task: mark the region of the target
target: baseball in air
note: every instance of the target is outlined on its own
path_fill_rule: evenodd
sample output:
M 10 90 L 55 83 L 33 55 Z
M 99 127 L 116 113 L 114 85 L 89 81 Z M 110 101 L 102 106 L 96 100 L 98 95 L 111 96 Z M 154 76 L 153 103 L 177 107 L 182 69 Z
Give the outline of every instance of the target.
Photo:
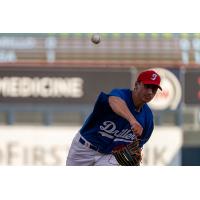
M 91 41 L 95 44 L 99 44 L 101 40 L 100 34 L 96 34 L 98 33 L 94 34 L 93 34 L 91 38 Z

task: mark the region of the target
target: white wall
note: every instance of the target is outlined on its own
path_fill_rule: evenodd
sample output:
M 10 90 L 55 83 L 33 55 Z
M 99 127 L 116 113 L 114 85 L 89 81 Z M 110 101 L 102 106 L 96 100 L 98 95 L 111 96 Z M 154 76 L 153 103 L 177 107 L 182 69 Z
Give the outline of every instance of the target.
M 183 133 L 180 127 L 155 127 L 155 128 L 150 139 L 144 146 L 143 153 L 144 151 L 143 164 L 141 165 L 151 165 L 155 166 L 156 165 L 160 166 L 169 165 L 181 165 L 181 148 L 183 141 Z
M 26 126 L 28 127 L 20 126 L 0 126 L 0 165 L 54 165 L 58 166 L 61 165 L 65 165 L 66 158 L 72 139 L 79 129 L 81 127 L 48 127 L 40 126 L 42 127 Z M 182 132 L 180 128 L 176 127 L 155 127 L 154 131 L 152 136 L 145 146 L 143 151 L 144 153 L 143 161 L 142 165 L 181 165 L 181 156 L 182 136 Z
M 25 127 L 8 126 L 2 127 L 1 125 L 0 130 L 0 165 L 65 165 L 66 156 L 73 137 L 76 133 L 80 127 L 31 127 L 33 126 Z

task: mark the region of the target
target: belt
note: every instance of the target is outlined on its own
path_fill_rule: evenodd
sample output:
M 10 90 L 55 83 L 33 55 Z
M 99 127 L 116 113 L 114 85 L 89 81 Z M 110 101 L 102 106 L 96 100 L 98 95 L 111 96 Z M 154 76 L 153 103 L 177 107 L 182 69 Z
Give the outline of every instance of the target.
M 88 142 L 81 137 L 80 136 L 79 142 L 84 145 L 91 149 L 96 150 L 94 151 L 98 151 L 98 148 Z

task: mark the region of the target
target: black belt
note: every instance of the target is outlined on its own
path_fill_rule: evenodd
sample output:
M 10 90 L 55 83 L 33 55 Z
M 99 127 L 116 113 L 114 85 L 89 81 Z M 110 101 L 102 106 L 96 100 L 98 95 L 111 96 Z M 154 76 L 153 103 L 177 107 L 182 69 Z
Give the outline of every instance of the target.
M 98 151 L 98 148 L 92 145 L 92 144 L 87 143 L 88 142 L 86 141 L 81 137 L 80 136 L 79 142 L 84 145 L 85 145 L 89 148 L 94 150 L 97 151 Z M 88 144 L 86 145 L 86 144 L 86 143 Z

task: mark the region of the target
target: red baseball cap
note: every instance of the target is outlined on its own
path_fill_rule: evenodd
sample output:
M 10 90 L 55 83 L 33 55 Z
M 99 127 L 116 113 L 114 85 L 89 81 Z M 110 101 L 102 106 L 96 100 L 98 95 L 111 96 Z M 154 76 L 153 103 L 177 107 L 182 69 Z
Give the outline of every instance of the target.
M 137 81 L 142 82 L 144 84 L 150 84 L 157 85 L 160 90 L 162 90 L 162 89 L 160 85 L 161 79 L 159 75 L 160 74 L 158 74 L 153 70 L 148 70 L 141 72 L 138 76 Z

